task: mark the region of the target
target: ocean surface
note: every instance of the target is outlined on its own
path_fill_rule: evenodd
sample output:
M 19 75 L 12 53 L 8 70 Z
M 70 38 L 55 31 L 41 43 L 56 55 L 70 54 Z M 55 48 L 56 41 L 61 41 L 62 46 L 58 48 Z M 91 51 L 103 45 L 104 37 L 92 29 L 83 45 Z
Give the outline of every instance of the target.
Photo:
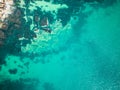
M 23 35 L 19 37 L 15 36 L 18 35 L 16 31 L 7 38 L 5 42 L 9 42 L 4 46 L 0 48 L 0 90 L 120 90 L 120 1 L 118 0 L 57 0 L 21 0 L 21 2 L 16 2 L 17 8 L 23 10 L 20 18 L 24 18 L 24 24 L 19 25 L 21 26 L 19 34 Z M 30 31 L 34 33 L 35 37 L 30 36 L 31 34 L 24 32 L 26 28 Z M 22 25 L 26 25 L 23 28 Z

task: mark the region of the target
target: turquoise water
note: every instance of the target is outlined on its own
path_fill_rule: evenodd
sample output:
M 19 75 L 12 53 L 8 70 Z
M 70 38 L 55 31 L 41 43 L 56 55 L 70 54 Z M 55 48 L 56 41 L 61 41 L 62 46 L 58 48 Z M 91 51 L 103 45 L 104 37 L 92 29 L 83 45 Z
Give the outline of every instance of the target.
M 43 30 L 39 30 L 35 32 L 37 37 L 32 39 L 30 43 L 26 43 L 28 44 L 22 46 L 25 37 L 18 38 L 21 40 L 21 50 L 17 55 L 13 53 L 6 53 L 4 58 L 5 64 L 0 64 L 0 90 L 120 90 L 120 39 L 119 41 L 120 33 L 120 4 L 119 0 L 116 2 L 112 2 L 112 0 L 105 0 L 105 2 L 98 2 L 80 3 L 82 4 L 77 6 L 79 6 L 78 12 L 75 8 L 73 2 L 72 10 L 69 4 L 65 3 L 61 5 L 58 3 L 54 3 L 50 2 L 48 3 L 37 0 L 35 5 L 33 2 L 29 9 L 32 12 L 36 6 L 43 6 L 48 5 L 48 7 L 42 8 L 46 12 L 51 12 L 53 11 L 57 13 L 52 13 L 53 21 L 51 20 L 50 26 L 52 29 L 51 33 L 46 32 Z M 34 24 L 30 24 L 30 30 L 33 30 Z M 63 9 L 62 13 L 58 14 L 61 8 Z M 72 11 L 73 8 L 77 11 Z M 32 16 L 28 15 L 33 20 Z M 70 8 L 71 12 L 66 12 L 70 10 Z M 58 19 L 55 17 L 59 16 Z M 21 7 L 23 7 L 20 3 Z M 48 19 L 49 21 L 49 14 Z M 2 56 L 2 53 L 4 50 L 1 53 Z M 68 16 L 69 13 L 69 18 Z

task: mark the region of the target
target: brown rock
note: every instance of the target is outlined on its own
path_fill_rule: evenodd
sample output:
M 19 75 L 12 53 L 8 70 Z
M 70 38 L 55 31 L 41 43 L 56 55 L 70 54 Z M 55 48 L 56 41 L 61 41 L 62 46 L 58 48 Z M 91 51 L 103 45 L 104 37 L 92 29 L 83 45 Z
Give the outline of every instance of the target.
M 4 32 L 0 30 L 0 39 L 5 39 L 5 36 Z
M 3 30 L 7 30 L 8 29 L 8 25 L 3 23 L 2 28 Z

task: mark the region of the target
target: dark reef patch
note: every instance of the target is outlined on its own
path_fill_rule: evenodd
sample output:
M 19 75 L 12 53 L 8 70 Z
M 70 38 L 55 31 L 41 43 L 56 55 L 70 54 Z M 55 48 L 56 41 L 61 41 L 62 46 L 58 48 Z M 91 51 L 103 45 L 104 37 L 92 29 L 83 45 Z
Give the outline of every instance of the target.
M 36 90 L 36 86 L 40 83 L 37 79 L 19 79 L 21 80 L 13 81 L 7 80 L 2 82 L 1 84 L 0 82 L 0 90 Z
M 48 82 L 45 82 L 43 85 L 44 90 L 55 90 L 55 88 L 53 84 Z
M 2 67 L 1 65 L 0 68 L 0 72 L 2 68 Z
M 16 74 L 17 73 L 17 69 L 10 69 L 8 70 L 10 74 Z

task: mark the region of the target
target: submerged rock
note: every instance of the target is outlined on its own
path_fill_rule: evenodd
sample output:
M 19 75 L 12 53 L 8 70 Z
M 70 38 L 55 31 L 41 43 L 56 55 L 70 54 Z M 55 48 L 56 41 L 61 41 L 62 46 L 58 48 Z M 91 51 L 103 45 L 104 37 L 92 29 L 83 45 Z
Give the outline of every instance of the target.
M 16 74 L 17 73 L 17 69 L 9 69 L 9 73 L 12 74 Z

